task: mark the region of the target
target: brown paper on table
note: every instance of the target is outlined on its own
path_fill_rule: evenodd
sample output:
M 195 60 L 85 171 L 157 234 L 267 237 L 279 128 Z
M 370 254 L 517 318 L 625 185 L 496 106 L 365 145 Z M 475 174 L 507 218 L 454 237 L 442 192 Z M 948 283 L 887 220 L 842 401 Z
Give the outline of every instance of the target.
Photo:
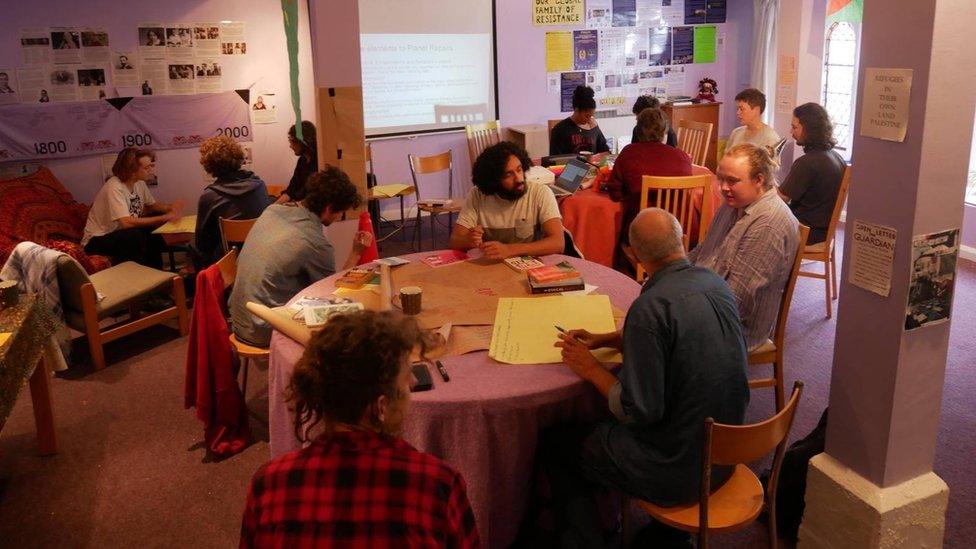
M 454 326 L 450 327 L 446 345 L 442 333 L 437 334 L 438 345 L 428 350 L 426 354 L 428 358 L 439 358 L 447 356 L 458 356 L 472 352 L 485 350 L 489 349 L 493 327 L 489 325 L 479 325 L 475 326 Z
M 164 224 L 152 231 L 155 234 L 178 234 L 195 233 L 197 218 L 197 214 L 184 216 L 178 220 L 170 221 Z

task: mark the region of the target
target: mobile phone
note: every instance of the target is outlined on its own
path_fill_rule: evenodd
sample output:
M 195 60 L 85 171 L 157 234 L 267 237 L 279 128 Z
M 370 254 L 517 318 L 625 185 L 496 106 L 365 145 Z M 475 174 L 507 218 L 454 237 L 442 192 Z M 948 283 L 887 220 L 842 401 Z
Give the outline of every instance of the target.
M 422 362 L 417 362 L 412 364 L 412 372 L 417 381 L 416 385 L 412 387 L 411 392 L 418 392 L 430 390 L 433 388 L 433 382 L 430 372 L 426 363 Z

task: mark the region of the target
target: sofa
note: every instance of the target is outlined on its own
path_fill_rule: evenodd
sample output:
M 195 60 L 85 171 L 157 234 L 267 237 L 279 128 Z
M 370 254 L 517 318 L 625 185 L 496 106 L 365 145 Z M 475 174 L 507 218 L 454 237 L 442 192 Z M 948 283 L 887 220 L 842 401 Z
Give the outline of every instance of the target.
M 65 253 L 77 260 L 89 275 L 112 266 L 110 259 L 104 256 L 86 254 L 80 244 L 90 206 L 77 202 L 47 167 L 41 166 L 34 172 L 14 178 L 0 179 L 0 267 L 5 263 L 13 248 L 22 241 L 31 241 Z

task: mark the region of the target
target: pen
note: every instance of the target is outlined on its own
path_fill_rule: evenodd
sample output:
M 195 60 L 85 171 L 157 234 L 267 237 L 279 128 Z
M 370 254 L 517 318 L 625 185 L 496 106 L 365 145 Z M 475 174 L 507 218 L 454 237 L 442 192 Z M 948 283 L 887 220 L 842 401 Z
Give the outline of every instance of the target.
M 575 336 L 571 336 L 569 332 L 565 329 L 562 327 L 558 325 L 554 325 L 554 326 L 559 332 L 568 336 L 573 337 L 571 338 L 579 342 L 579 339 Z
M 450 378 L 444 366 L 440 360 L 436 360 L 435 363 L 436 367 L 440 374 L 444 382 L 449 382 Z

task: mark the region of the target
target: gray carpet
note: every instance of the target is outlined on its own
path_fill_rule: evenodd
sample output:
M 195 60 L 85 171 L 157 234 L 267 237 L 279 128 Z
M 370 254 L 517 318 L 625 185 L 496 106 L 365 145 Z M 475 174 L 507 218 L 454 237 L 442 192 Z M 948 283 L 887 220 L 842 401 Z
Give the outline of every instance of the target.
M 252 417 L 256 442 L 240 454 L 222 462 L 208 462 L 202 444 L 202 427 L 191 410 L 182 409 L 182 391 L 186 342 L 173 328 L 158 327 L 107 345 L 108 368 L 96 374 L 83 364 L 53 382 L 60 454 L 43 459 L 37 456 L 29 394 L 23 391 L 0 437 L 0 547 L 173 547 L 228 547 L 236 545 L 247 482 L 256 468 L 268 458 L 266 424 Z M 975 345 L 971 335 L 976 329 L 976 266 L 961 261 L 935 470 L 951 487 L 945 547 L 969 547 L 976 536 L 976 438 L 976 410 L 971 395 L 976 394 Z M 812 429 L 827 401 L 835 322 L 824 319 L 822 282 L 803 278 L 798 284 L 790 318 L 787 350 L 787 387 L 797 378 L 805 380 L 806 388 L 793 433 L 795 439 Z M 267 417 L 266 377 L 262 367 L 249 377 L 249 407 L 261 418 Z M 714 538 L 720 547 L 751 547 L 766 543 L 764 531 L 759 524 L 742 533 Z M 755 421 L 773 410 L 771 390 L 754 392 L 749 415 Z M 395 237 L 383 243 L 383 256 L 409 253 L 408 245 Z M 85 354 L 84 340 L 75 340 L 80 354 Z

